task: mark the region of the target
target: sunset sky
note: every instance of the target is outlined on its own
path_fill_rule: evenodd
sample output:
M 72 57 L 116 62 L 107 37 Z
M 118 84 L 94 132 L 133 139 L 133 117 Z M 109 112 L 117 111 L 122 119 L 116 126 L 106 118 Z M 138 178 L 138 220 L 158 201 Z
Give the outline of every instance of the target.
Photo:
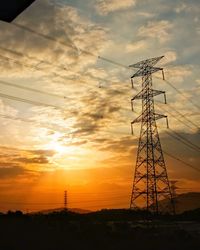
M 1 124 L 0 137 L 0 211 L 21 209 L 25 211 L 39 210 L 56 207 L 62 207 L 64 190 L 68 190 L 69 207 L 76 207 L 93 210 L 105 207 L 129 207 L 140 125 L 135 125 L 132 137 L 129 123 L 141 113 L 141 101 L 135 102 L 135 113 L 131 111 L 130 100 L 141 88 L 141 79 L 136 79 L 135 90 L 131 89 L 130 78 L 135 71 L 124 67 L 144 59 L 164 55 L 166 57 L 157 65 L 164 67 L 167 82 L 162 80 L 160 72 L 155 75 L 153 84 L 155 89 L 166 91 L 168 104 L 162 104 L 163 97 L 156 97 L 155 106 L 158 113 L 168 115 L 170 128 L 194 144 L 200 146 L 199 112 L 200 76 L 199 70 L 200 64 L 200 4 L 199 0 L 93 0 L 35 0 L 37 1 L 12 23 L 0 22 L 1 35 L 0 40 L 0 120 Z M 200 191 L 200 172 L 166 155 L 165 157 L 169 178 L 177 181 L 178 192 Z M 159 120 L 158 124 L 163 150 L 196 168 L 200 168 L 199 164 L 200 156 L 198 151 L 188 147 L 171 137 L 164 121 Z M 178 93 L 170 84 L 183 93 Z M 24 86 L 24 89 L 13 85 Z M 12 97 L 18 97 L 18 101 Z

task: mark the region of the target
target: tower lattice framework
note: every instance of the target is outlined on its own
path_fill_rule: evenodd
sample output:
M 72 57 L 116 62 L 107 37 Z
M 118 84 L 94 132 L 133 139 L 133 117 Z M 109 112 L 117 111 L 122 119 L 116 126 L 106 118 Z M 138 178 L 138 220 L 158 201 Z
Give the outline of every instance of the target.
M 168 127 L 168 123 L 167 116 L 161 114 L 155 113 L 154 106 L 154 97 L 160 94 L 164 94 L 165 104 L 166 102 L 166 96 L 164 91 L 154 90 L 152 87 L 152 74 L 158 71 L 162 71 L 163 79 L 164 75 L 163 68 L 155 67 L 154 66 L 157 62 L 163 58 L 163 56 L 159 57 L 148 59 L 129 66 L 139 70 L 131 77 L 132 87 L 133 85 L 133 78 L 138 77 L 142 77 L 142 90 L 135 96 L 131 100 L 133 111 L 133 102 L 138 99 L 142 99 L 142 113 L 139 117 L 132 121 L 131 126 L 133 133 L 133 123 L 141 123 L 141 127 L 136 162 L 132 192 L 130 206 L 131 209 L 137 208 L 143 206 L 145 200 L 146 206 L 146 210 L 157 214 L 161 212 L 173 212 L 174 208 L 171 190 L 164 159 L 159 136 L 156 121 L 161 118 L 166 118 L 167 124 Z M 164 199 L 168 200 L 170 202 L 159 202 Z

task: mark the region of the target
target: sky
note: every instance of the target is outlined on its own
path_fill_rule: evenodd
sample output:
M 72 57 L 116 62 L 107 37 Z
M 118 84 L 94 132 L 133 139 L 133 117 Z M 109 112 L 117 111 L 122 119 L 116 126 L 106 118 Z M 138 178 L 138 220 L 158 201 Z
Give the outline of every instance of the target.
M 64 190 L 68 191 L 68 206 L 90 209 L 129 207 L 140 125 L 134 125 L 134 135 L 131 135 L 130 124 L 141 112 L 141 101 L 134 102 L 134 112 L 131 111 L 130 99 L 141 90 L 141 79 L 136 79 L 134 89 L 131 88 L 130 78 L 135 71 L 127 66 L 144 59 L 164 55 L 158 66 L 163 67 L 166 81 L 162 80 L 161 72 L 156 73 L 153 78 L 153 85 L 155 89 L 166 91 L 168 105 L 163 103 L 163 96 L 155 97 L 155 107 L 157 112 L 168 116 L 170 130 L 166 128 L 165 120 L 157 121 L 162 147 L 164 151 L 189 164 L 185 165 L 166 154 L 164 156 L 170 180 L 177 180 L 178 192 L 200 191 L 200 173 L 193 168 L 199 168 L 199 149 L 184 144 L 169 135 L 172 130 L 199 147 L 200 143 L 199 122 L 200 115 L 199 111 L 200 77 L 199 71 L 200 61 L 199 57 L 200 27 L 200 2 L 196 0 L 150 0 L 83 0 L 36 0 L 32 6 L 11 23 L 0 22 L 1 35 L 0 40 L 0 120 L 1 124 L 0 137 L 0 211 L 20 209 L 24 211 L 31 211 L 63 206 Z

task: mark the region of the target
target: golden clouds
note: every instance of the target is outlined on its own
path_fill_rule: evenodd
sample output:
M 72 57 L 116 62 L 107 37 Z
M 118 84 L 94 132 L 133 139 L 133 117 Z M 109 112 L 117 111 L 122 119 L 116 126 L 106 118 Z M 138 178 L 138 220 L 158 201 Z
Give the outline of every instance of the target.
M 127 9 L 130 7 L 135 5 L 136 3 L 136 1 L 134 0 L 125 0 L 121 1 L 115 0 L 97 0 L 96 8 L 98 12 L 102 15 L 107 15 L 108 13 L 120 10 Z
M 139 28 L 138 33 L 139 36 L 142 37 L 152 38 L 157 39 L 160 43 L 164 43 L 170 40 L 171 38 L 170 30 L 171 31 L 173 27 L 173 24 L 166 20 L 162 20 L 160 21 L 150 21 L 145 25 Z

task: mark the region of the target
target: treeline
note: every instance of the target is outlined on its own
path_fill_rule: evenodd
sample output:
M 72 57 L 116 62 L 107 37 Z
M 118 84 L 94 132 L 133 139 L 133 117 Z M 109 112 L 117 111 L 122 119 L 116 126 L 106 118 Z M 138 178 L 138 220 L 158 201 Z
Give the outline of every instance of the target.
M 144 210 L 117 209 L 105 209 L 93 212 L 91 212 L 83 214 L 77 213 L 69 210 L 63 209 L 62 211 L 56 212 L 58 211 L 46 213 L 45 214 L 41 212 L 33 213 L 25 213 L 25 214 L 21 211 L 9 211 L 6 213 L 0 213 L 0 217 L 29 217 L 34 218 L 38 217 L 55 218 L 63 218 L 75 220 L 90 220 L 95 221 L 93 220 L 108 221 L 136 221 L 140 220 L 144 221 L 149 220 L 162 220 L 167 221 L 182 220 L 193 220 L 200 221 L 200 208 L 197 209 L 183 212 L 184 213 L 174 215 L 168 214 L 162 214 L 156 215 L 151 213 Z

